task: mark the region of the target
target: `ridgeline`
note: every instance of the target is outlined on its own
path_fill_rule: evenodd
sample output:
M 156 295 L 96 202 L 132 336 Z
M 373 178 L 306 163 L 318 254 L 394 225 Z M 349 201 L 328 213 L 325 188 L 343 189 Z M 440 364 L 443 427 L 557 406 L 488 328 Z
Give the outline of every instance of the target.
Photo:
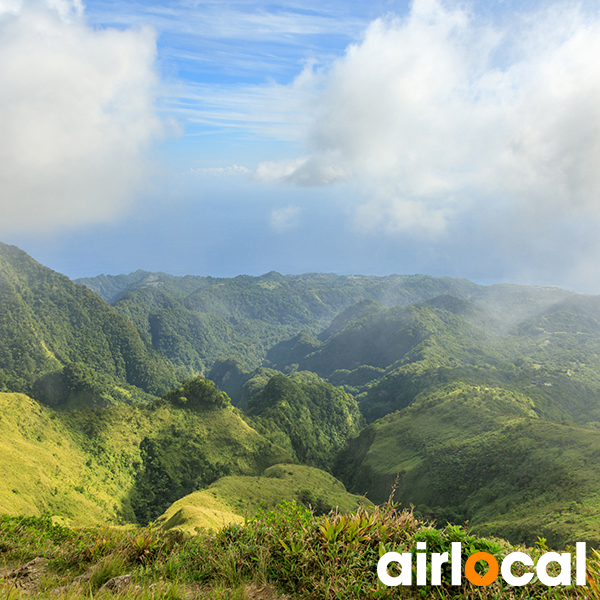
M 598 545 L 600 500 L 600 299 L 553 288 L 509 285 L 481 286 L 468 281 L 424 276 L 341 276 L 329 274 L 242 276 L 228 279 L 147 273 L 89 278 L 76 283 L 46 268 L 15 247 L 0 244 L 0 445 L 0 510 L 10 515 L 52 515 L 66 524 L 149 524 L 186 531 L 238 522 L 282 498 L 324 512 L 337 506 L 344 510 L 385 501 L 397 480 L 396 498 L 421 517 L 454 527 L 468 522 L 472 531 L 530 545 L 543 535 L 558 549 L 579 540 Z

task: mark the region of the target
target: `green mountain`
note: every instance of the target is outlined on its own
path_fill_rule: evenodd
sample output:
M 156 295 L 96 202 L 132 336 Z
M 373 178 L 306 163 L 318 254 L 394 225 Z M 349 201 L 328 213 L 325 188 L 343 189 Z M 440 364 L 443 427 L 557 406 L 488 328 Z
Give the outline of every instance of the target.
M 503 387 L 535 398 L 536 412 L 542 417 L 556 421 L 570 420 L 583 425 L 595 426 L 600 415 L 600 358 L 600 298 L 585 296 L 573 296 L 555 303 L 518 322 L 501 314 L 496 307 L 444 295 L 413 306 L 398 306 L 388 309 L 373 301 L 364 301 L 346 309 L 316 338 L 303 333 L 281 342 L 271 349 L 264 364 L 285 372 L 292 372 L 297 369 L 312 371 L 355 396 L 365 417 L 370 421 L 407 406 L 422 392 L 455 381 Z
M 527 396 L 497 387 L 453 383 L 431 392 L 423 392 L 412 405 L 376 421 L 363 430 L 340 455 L 334 472 L 353 493 L 366 493 L 376 503 L 384 501 L 397 477 L 396 499 L 406 506 L 414 504 L 418 513 L 428 518 L 459 523 L 467 522 L 475 532 L 533 544 L 539 536 L 547 538 L 551 546 L 558 547 L 584 540 L 596 547 L 600 544 L 598 521 L 600 517 L 600 473 L 597 466 L 600 453 L 600 431 L 546 421 L 537 416 L 534 402 Z
M 178 379 L 173 365 L 142 339 L 133 324 L 88 289 L 41 265 L 16 247 L 0 244 L 0 390 L 29 393 L 49 405 L 106 404 L 148 399 L 148 394 L 159 395 L 175 385 Z
M 287 377 L 283 375 L 276 375 L 270 378 L 263 389 L 250 397 L 246 411 L 251 423 L 264 435 L 282 447 L 290 451 L 299 462 L 329 469 L 338 452 L 346 445 L 349 438 L 356 436 L 364 422 L 356 402 L 352 396 L 324 381 L 312 372 L 300 372 Z
M 312 371 L 356 395 L 364 415 L 372 420 L 410 404 L 419 392 L 439 382 L 440 372 L 473 369 L 475 365 L 495 369 L 509 360 L 511 350 L 500 342 L 505 325 L 478 306 L 468 301 L 447 296 L 441 296 L 419 305 L 393 307 L 388 309 L 373 301 L 364 301 L 343 311 L 319 337 L 324 341 L 314 339 L 310 344 L 298 337 L 280 343 L 270 350 L 266 363 L 284 371 L 299 369 Z
M 600 543 L 597 462 L 600 444 L 600 299 L 553 288 L 502 285 L 485 287 L 467 281 L 422 276 L 356 277 L 317 274 L 219 279 L 142 272 L 86 279 L 84 287 L 42 266 L 16 248 L 0 244 L 0 393 L 0 423 L 0 512 L 61 515 L 77 523 L 111 521 L 146 523 L 159 517 L 164 526 L 186 529 L 237 521 L 263 503 L 271 507 L 279 496 L 324 510 L 343 501 L 333 499 L 334 492 L 355 503 L 332 476 L 312 467 L 327 469 L 355 493 L 379 503 L 387 498 L 398 475 L 398 498 L 426 517 L 461 524 L 468 519 L 476 531 L 531 543 L 542 534 L 555 546 L 582 540 Z M 210 379 L 194 377 L 207 371 Z
M 239 276 L 231 279 L 193 276 L 177 277 L 160 273 L 138 271 L 129 275 L 101 276 L 76 280 L 98 293 L 136 326 L 142 337 L 178 365 L 196 373 L 212 367 L 218 358 L 235 357 L 243 363 L 247 371 L 257 368 L 272 347 L 302 331 L 314 335 L 325 329 L 342 310 L 363 300 L 373 300 L 387 307 L 419 303 L 445 294 L 485 304 L 493 315 L 509 319 L 531 316 L 541 309 L 570 296 L 569 292 L 558 289 L 508 285 L 484 287 L 462 279 L 438 278 L 420 275 L 408 276 L 393 275 L 385 277 L 363 276 L 341 276 L 329 274 L 282 275 L 272 272 L 259 277 Z
M 223 475 L 258 475 L 271 465 L 292 460 L 291 455 L 253 430 L 229 403 L 227 397 L 208 380 L 198 379 L 187 383 L 150 405 L 119 405 L 101 408 L 83 408 L 67 411 L 55 411 L 21 394 L 0 394 L 0 420 L 2 431 L 0 442 L 0 513 L 33 515 L 50 514 L 70 519 L 75 523 L 146 522 L 159 516 L 176 500 L 215 481 Z

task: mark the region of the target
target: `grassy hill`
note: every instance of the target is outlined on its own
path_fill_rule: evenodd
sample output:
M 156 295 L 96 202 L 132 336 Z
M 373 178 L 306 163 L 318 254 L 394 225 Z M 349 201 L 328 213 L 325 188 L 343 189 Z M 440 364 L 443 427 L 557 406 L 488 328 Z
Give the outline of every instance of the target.
M 33 515 L 48 514 L 59 515 L 76 523 L 145 522 L 158 516 L 175 500 L 195 490 L 206 486 L 225 474 L 257 475 L 273 464 L 292 460 L 291 456 L 252 429 L 230 405 L 218 406 L 195 403 L 193 399 L 187 407 L 174 401 L 172 396 L 148 406 L 115 406 L 98 409 L 86 408 L 69 411 L 54 411 L 21 394 L 0 394 L 0 421 L 2 429 L 0 444 L 0 513 Z M 214 384 L 206 381 L 207 398 L 214 392 Z
M 411 406 L 378 420 L 365 428 L 340 456 L 335 474 L 355 493 L 368 492 L 368 498 L 377 503 L 386 499 L 398 475 L 397 498 L 405 505 L 414 504 L 418 512 L 428 518 L 461 523 L 468 521 L 475 531 L 531 544 L 541 535 L 554 547 L 585 540 L 596 546 L 600 545 L 598 522 L 600 515 L 600 472 L 597 465 L 600 454 L 600 431 L 546 421 L 536 415 L 534 402 L 526 396 L 496 387 L 453 383 L 431 392 L 423 392 Z
M 95 461 L 82 446 L 81 440 L 60 415 L 24 395 L 0 393 L 0 425 L 2 432 L 0 439 L 0 513 L 16 515 L 31 515 L 52 514 L 74 519 L 78 523 L 98 523 L 117 518 L 118 508 L 125 500 L 122 496 L 121 486 L 126 485 L 127 477 L 121 470 L 114 474 L 104 462 Z
M 188 495 L 175 502 L 156 522 L 165 530 L 174 528 L 187 533 L 193 533 L 202 528 L 222 527 L 230 523 L 241 523 L 246 518 L 255 516 L 259 511 L 272 510 L 282 502 L 296 502 L 320 514 L 336 509 L 346 513 L 356 511 L 361 505 L 370 506 L 370 502 L 357 495 L 348 493 L 342 483 L 329 474 L 321 470 L 307 466 L 290 464 L 278 464 L 269 468 L 260 476 L 228 476 L 220 479 L 205 489 Z

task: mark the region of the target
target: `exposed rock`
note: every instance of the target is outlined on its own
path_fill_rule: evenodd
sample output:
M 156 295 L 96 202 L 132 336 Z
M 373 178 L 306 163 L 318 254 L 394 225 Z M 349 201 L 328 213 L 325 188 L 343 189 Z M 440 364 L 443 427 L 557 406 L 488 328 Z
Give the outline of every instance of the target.
M 81 584 L 85 583 L 90 580 L 92 573 L 93 575 L 94 567 L 90 567 L 82 574 L 74 578 L 73 584 Z
M 119 576 L 115 577 L 106 582 L 99 590 L 99 592 L 105 591 L 109 591 L 113 593 L 121 591 L 129 587 L 132 583 L 132 574 L 126 574 Z
M 248 600 L 289 600 L 289 597 L 285 595 L 280 595 L 275 588 L 267 585 L 267 586 L 258 587 L 254 585 L 250 585 L 245 588 L 245 593 Z
M 14 569 L 5 576 L 4 580 L 12 585 L 16 588 L 23 591 L 33 591 L 38 587 L 41 575 L 45 568 L 48 559 L 41 557 L 37 557 L 20 567 Z

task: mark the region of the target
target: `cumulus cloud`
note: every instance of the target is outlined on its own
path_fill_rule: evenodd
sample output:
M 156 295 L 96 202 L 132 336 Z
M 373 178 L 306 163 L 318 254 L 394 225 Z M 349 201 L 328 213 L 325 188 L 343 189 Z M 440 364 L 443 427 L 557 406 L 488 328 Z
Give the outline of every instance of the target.
M 359 223 L 390 232 L 416 229 L 440 232 L 461 212 L 500 206 L 511 211 L 525 206 L 532 213 L 556 218 L 566 213 L 596 214 L 600 205 L 600 18 L 571 3 L 552 5 L 535 14 L 518 14 L 501 26 L 480 20 L 461 4 L 442 3 L 435 0 L 415 0 L 407 17 L 377 19 L 368 27 L 361 42 L 349 47 L 328 73 L 313 119 L 309 141 L 310 153 L 294 161 L 262 163 L 255 172 L 258 179 L 303 185 L 321 185 L 352 178 L 362 186 L 365 199 L 356 216 Z
M 4 13 L 13 14 L 18 14 L 21 8 L 22 4 L 22 0 L 0 0 L 0 18 Z
M 308 156 L 294 159 L 279 161 L 267 161 L 260 164 L 253 175 L 256 180 L 267 183 L 287 183 L 301 185 L 326 185 L 342 179 L 346 176 L 344 169 L 334 161 L 325 161 Z
M 271 212 L 270 219 L 270 224 L 273 230 L 274 230 L 278 233 L 283 233 L 291 229 L 297 225 L 300 212 L 299 207 L 291 205 L 283 208 L 275 209 Z
M 125 211 L 149 174 L 146 153 L 153 140 L 163 135 L 163 127 L 154 110 L 158 82 L 154 67 L 156 48 L 155 34 L 151 29 L 95 30 L 85 24 L 81 0 L 58 0 L 14 2 L 3 0 L 0 10 L 0 181 L 0 231 L 52 231 L 91 222 L 109 221 Z

